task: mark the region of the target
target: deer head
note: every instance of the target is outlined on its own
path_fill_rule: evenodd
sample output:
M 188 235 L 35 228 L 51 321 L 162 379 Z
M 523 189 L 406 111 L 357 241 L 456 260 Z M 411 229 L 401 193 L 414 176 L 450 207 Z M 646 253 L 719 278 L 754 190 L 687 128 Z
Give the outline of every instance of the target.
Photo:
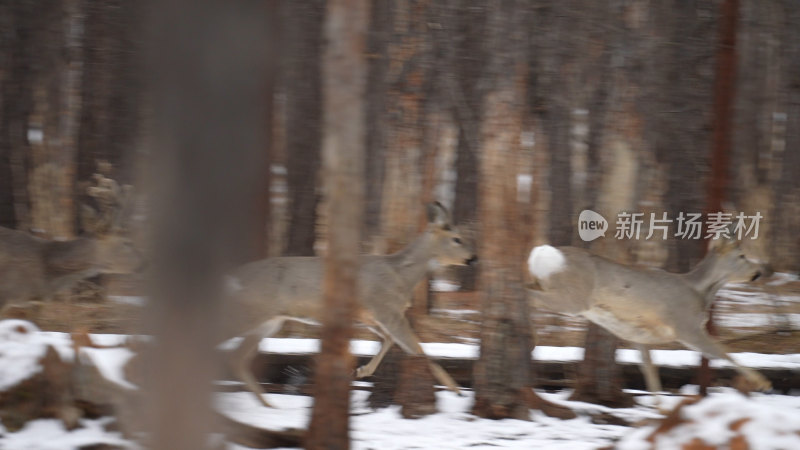
M 478 258 L 474 251 L 466 246 L 461 235 L 456 228 L 452 225 L 450 216 L 447 210 L 438 201 L 427 205 L 428 225 L 428 230 L 433 238 L 433 253 L 437 262 L 442 265 L 471 265 L 477 262 Z
M 707 258 L 714 261 L 711 270 L 715 273 L 710 277 L 715 278 L 723 279 L 728 282 L 743 282 L 754 281 L 762 276 L 768 276 L 771 272 L 767 265 L 753 260 L 749 259 L 743 250 L 740 241 L 731 235 L 731 238 L 721 237 L 710 241 L 708 251 Z
M 127 224 L 129 223 L 133 200 L 133 191 L 132 186 L 128 185 L 120 187 L 116 181 L 98 173 L 93 176 L 91 185 L 86 188 L 86 193 L 93 205 L 84 203 L 82 207 L 81 222 L 87 238 L 91 243 L 92 263 L 98 272 L 105 273 L 132 273 L 141 269 L 144 264 L 144 259 L 141 253 L 137 250 L 129 236 Z

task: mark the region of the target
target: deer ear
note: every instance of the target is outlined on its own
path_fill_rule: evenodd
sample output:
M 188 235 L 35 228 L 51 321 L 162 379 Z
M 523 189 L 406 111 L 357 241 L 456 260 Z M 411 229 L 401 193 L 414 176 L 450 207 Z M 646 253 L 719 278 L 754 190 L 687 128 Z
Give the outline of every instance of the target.
M 448 212 L 444 206 L 437 201 L 427 205 L 427 214 L 429 223 L 437 225 L 441 227 L 445 227 L 450 225 L 450 217 Z
M 721 237 L 714 239 L 709 240 L 708 249 L 710 251 L 714 251 L 721 252 L 729 250 L 734 248 L 739 245 L 739 241 L 735 239 L 734 234 L 729 237 Z

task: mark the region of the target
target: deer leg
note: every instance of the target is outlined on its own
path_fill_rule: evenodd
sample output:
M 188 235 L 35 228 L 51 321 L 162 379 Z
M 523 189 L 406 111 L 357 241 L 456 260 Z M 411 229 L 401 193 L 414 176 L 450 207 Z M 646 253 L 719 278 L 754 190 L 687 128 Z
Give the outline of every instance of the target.
M 660 378 L 658 374 L 658 367 L 652 363 L 650 351 L 649 347 L 643 344 L 636 344 L 637 349 L 640 351 L 641 359 L 640 369 L 644 377 L 647 389 L 649 391 L 654 395 L 654 406 L 660 409 L 660 393 L 662 389 Z
M 761 391 L 766 391 L 771 389 L 771 382 L 758 372 L 749 368 L 740 365 L 730 357 L 720 344 L 716 342 L 703 330 L 699 330 L 691 335 L 691 339 L 683 339 L 679 341 L 690 348 L 703 353 L 706 357 L 710 358 L 727 360 L 733 364 L 736 370 L 752 383 L 755 389 Z
M 406 353 L 427 358 L 431 370 L 436 379 L 454 393 L 461 395 L 461 392 L 457 384 L 447 372 L 438 364 L 430 359 L 423 351 L 418 339 L 414 333 L 405 317 L 401 315 L 402 319 L 396 321 L 389 326 L 382 324 L 383 329 Z
M 391 338 L 384 335 L 371 328 L 372 331 L 382 338 L 382 345 L 378 353 L 366 364 L 356 369 L 355 378 L 362 378 L 370 376 L 373 374 L 382 360 L 394 344 L 394 342 Z
M 641 354 L 642 363 L 640 367 L 646 382 L 647 390 L 654 394 L 661 392 L 662 388 L 658 374 L 658 367 L 653 364 L 651 359 L 650 350 L 646 345 L 640 344 L 636 344 Z
M 251 364 L 258 351 L 259 344 L 263 338 L 273 335 L 281 328 L 285 319 L 281 317 L 276 317 L 268 321 L 261 326 L 259 330 L 247 335 L 239 345 L 232 353 L 229 359 L 230 366 L 235 376 L 245 383 L 246 387 L 255 395 L 260 403 L 266 407 L 273 407 L 264 397 L 264 392 L 252 373 Z

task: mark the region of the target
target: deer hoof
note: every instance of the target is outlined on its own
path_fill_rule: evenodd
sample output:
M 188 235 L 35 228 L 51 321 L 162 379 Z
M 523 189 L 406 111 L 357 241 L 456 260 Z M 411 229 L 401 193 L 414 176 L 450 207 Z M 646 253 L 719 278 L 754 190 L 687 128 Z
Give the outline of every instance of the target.
M 370 376 L 372 375 L 372 371 L 368 371 L 365 366 L 361 366 L 355 370 L 354 376 L 357 380 L 358 379 Z
M 759 376 L 756 380 L 752 380 L 755 390 L 762 392 L 772 391 L 772 385 L 770 381 L 763 376 Z
M 263 406 L 267 408 L 276 408 L 272 404 L 267 401 L 265 397 L 267 395 L 263 394 L 256 394 L 256 396 L 259 401 L 262 405 Z

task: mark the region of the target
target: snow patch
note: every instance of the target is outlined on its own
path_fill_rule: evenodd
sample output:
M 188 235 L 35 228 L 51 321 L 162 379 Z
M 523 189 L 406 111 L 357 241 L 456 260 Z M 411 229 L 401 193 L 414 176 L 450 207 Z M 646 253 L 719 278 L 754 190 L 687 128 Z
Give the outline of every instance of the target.
M 114 448 L 135 449 L 139 448 L 136 444 L 124 439 L 119 432 L 108 432 L 103 427 L 113 419 L 107 418 L 93 420 L 80 420 L 80 428 L 71 431 L 66 429 L 61 421 L 56 419 L 41 419 L 28 422 L 20 431 L 7 434 L 0 439 L 0 447 L 4 450 L 54 450 L 75 449 L 104 444 Z
M 533 248 L 528 259 L 528 267 L 531 274 L 538 279 L 546 279 L 552 274 L 562 271 L 566 266 L 564 255 L 561 251 L 549 245 L 543 245 Z
M 0 321 L 0 391 L 7 389 L 31 377 L 41 370 L 40 359 L 45 355 L 47 348 L 47 342 L 40 337 L 38 328 L 32 323 L 22 320 L 13 319 Z
M 101 348 L 81 347 L 81 356 L 89 359 L 98 369 L 103 377 L 128 389 L 137 389 L 137 386 L 126 380 L 124 374 L 124 367 L 135 354 L 128 348 Z
M 728 392 L 711 396 L 697 403 L 683 407 L 679 413 L 685 422 L 657 435 L 652 444 L 646 440 L 653 433 L 655 426 L 643 427 L 632 432 L 618 443 L 617 448 L 621 450 L 645 449 L 652 448 L 676 449 L 685 448 L 692 441 L 699 440 L 707 445 L 719 448 L 728 448 L 737 434 L 745 439 L 748 448 L 757 449 L 779 449 L 800 448 L 800 409 L 765 402 L 755 398 L 748 398 L 734 392 Z

